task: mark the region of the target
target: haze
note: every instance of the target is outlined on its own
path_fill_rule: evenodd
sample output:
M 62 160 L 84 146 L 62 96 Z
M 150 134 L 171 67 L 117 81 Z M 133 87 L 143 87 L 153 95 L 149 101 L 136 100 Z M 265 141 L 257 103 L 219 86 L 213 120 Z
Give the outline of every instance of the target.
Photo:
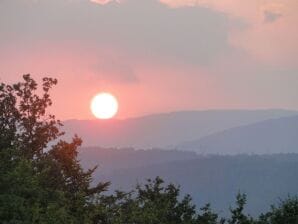
M 89 109 L 90 99 L 100 90 L 111 92 L 117 96 L 121 105 L 117 118 L 124 118 L 164 112 L 183 110 L 200 110 L 217 108 L 232 109 L 230 108 L 247 109 L 270 108 L 298 109 L 298 96 L 297 92 L 298 80 L 297 72 L 298 44 L 297 14 L 298 4 L 297 0 L 254 0 L 243 2 L 229 0 L 217 1 L 210 0 L 196 1 L 162 0 L 158 1 L 148 0 L 105 1 L 95 0 L 53 0 L 49 1 L 33 0 L 1 0 L 0 5 L 0 53 L 1 81 L 9 82 L 18 81 L 23 73 L 31 73 L 38 81 L 44 76 L 52 76 L 58 78 L 59 84 L 53 93 L 54 106 L 51 111 L 62 119 L 89 119 L 93 118 Z
M 0 0 L 0 223 L 62 223 L 143 224 L 151 223 L 174 224 L 205 223 L 236 224 L 298 224 L 298 0 Z

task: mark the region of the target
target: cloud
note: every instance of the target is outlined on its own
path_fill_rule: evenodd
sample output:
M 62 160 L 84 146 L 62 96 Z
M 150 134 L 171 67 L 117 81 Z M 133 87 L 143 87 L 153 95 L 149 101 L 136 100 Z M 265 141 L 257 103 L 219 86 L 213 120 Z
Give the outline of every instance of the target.
M 267 22 L 273 22 L 275 21 L 282 16 L 282 14 L 274 12 L 268 11 L 264 11 L 264 21 Z
M 226 15 L 206 8 L 186 8 L 172 9 L 165 6 L 154 1 L 146 1 L 132 0 L 127 2 L 119 7 L 108 6 L 101 12 L 102 20 L 109 20 L 109 27 L 101 26 L 102 30 L 109 30 L 109 42 L 114 41 L 116 45 L 126 49 L 128 51 L 162 60 L 181 61 L 196 64 L 207 64 L 228 51 L 230 47 L 228 41 L 228 20 Z
M 24 39 L 29 41 L 29 45 L 39 41 L 51 42 L 54 41 L 74 41 L 94 45 L 99 52 L 102 47 L 110 46 L 140 57 L 145 57 L 149 60 L 153 58 L 157 60 L 180 61 L 187 63 L 205 65 L 220 57 L 231 48 L 228 41 L 228 19 L 225 14 L 206 8 L 186 8 L 172 9 L 154 0 L 141 1 L 139 0 L 133 0 L 125 1 L 120 7 L 115 4 L 107 4 L 103 7 L 96 7 L 83 1 L 44 1 L 38 2 L 32 7 L 28 4 L 23 4 L 22 7 L 17 7 L 17 1 L 11 0 L 10 5 L 16 13 L 17 17 L 12 17 L 3 10 L 0 9 L 3 18 L 10 18 L 8 31 L 14 35 L 15 42 L 24 43 Z M 8 24 L 0 18 L 0 26 L 5 28 Z M 2 35 L 3 39 L 7 35 L 7 41 L 11 41 L 7 32 Z M 96 0 L 97 3 L 108 3 L 108 0 Z
M 129 106 L 121 112 L 124 117 L 138 114 L 181 109 L 187 109 L 247 107 L 280 107 L 297 108 L 298 97 L 296 89 L 297 83 L 298 32 L 296 28 L 298 0 L 254 0 L 248 1 L 226 0 L 128 0 L 120 4 L 113 1 L 92 1 L 105 6 L 93 4 L 88 0 L 62 0 L 38 1 L 0 0 L 0 66 L 3 74 L 1 78 L 18 80 L 16 75 L 29 72 L 57 76 L 61 83 L 60 94 L 57 98 L 60 103 L 61 114 L 65 113 L 65 101 L 69 109 L 68 118 L 74 112 L 87 108 L 81 117 L 89 117 L 88 105 L 82 106 L 99 89 L 107 88 L 123 97 L 122 101 Z M 265 12 L 274 13 L 269 15 L 265 24 Z M 71 107 L 74 102 L 77 107 Z
M 104 56 L 104 57 L 101 58 L 95 66 L 93 66 L 94 75 L 100 80 L 106 81 L 106 82 L 127 84 L 136 83 L 138 82 L 138 79 L 133 68 L 126 62 L 123 59 Z
M 205 0 L 160 0 L 160 2 L 174 8 L 183 7 L 188 6 L 186 7 L 201 6 L 207 3 L 207 1 Z
M 263 11 L 264 21 L 265 22 L 270 23 L 274 22 L 278 19 L 283 16 L 284 7 L 286 7 L 282 4 L 274 3 L 269 3 L 271 4 L 266 4 L 262 5 L 261 10 Z
M 298 57 L 298 47 L 297 42 L 298 34 L 298 30 L 296 29 L 298 17 L 297 11 L 298 7 L 298 1 L 294 0 L 252 0 L 248 1 L 226 0 L 160 0 L 161 3 L 165 4 L 174 9 L 188 7 L 197 8 L 204 7 L 226 14 L 230 19 L 237 18 L 247 25 L 241 28 L 233 26 L 229 28 L 228 34 L 229 38 L 229 43 L 236 48 L 247 51 L 247 53 L 261 61 L 262 61 L 271 65 L 278 64 L 297 67 L 297 64 L 294 59 Z
M 94 3 L 103 5 L 107 4 L 111 2 L 115 2 L 120 3 L 120 0 L 89 0 Z

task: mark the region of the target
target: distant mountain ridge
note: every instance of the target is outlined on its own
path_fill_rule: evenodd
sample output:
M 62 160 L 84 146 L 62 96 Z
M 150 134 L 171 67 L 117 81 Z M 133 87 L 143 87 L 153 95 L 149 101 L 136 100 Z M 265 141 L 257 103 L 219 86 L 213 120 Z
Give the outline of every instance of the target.
M 84 146 L 122 147 L 147 148 L 172 148 L 176 145 L 182 142 L 194 140 L 231 128 L 263 121 L 269 119 L 289 116 L 298 115 L 298 111 L 281 110 L 219 110 L 197 111 L 189 111 L 160 114 L 151 115 L 137 118 L 133 118 L 121 120 L 69 120 L 63 122 L 64 126 L 63 128 L 67 134 L 66 138 L 71 138 L 75 133 L 82 137 Z
M 152 149 L 150 150 L 137 150 L 130 148 L 122 148 L 118 149 L 97 147 L 84 147 L 79 149 L 79 158 L 83 167 L 87 169 L 99 165 L 97 172 L 101 174 L 109 174 L 115 170 L 133 168 L 141 167 L 160 164 L 174 161 L 187 160 L 196 158 L 199 156 L 194 152 L 188 152 L 173 150 Z
M 144 183 L 145 179 L 160 176 L 168 182 L 172 182 L 181 186 L 182 193 L 189 193 L 193 198 L 195 204 L 199 207 L 209 202 L 222 215 L 228 214 L 226 208 L 233 205 L 236 195 L 239 191 L 248 195 L 247 211 L 252 215 L 257 215 L 261 212 L 267 210 L 270 204 L 277 204 L 279 199 L 283 199 L 290 195 L 298 195 L 298 116 L 296 111 L 272 110 L 263 110 L 259 111 L 219 111 L 183 112 L 149 116 L 145 117 L 124 120 L 98 121 L 70 121 L 64 122 L 66 128 L 78 133 L 88 145 L 114 146 L 114 148 L 90 147 L 84 147 L 80 149 L 79 157 L 84 167 L 89 168 L 95 165 L 100 165 L 94 174 L 95 181 L 112 181 L 111 189 L 129 190 L 138 183 Z M 169 145 L 179 141 L 184 142 L 175 146 L 176 150 L 148 149 L 153 145 Z M 137 147 L 145 150 L 136 150 L 132 148 L 119 148 L 128 145 Z M 185 141 L 185 139 L 198 139 L 194 141 Z
M 244 125 L 219 132 L 199 139 L 195 141 L 187 142 L 177 145 L 177 149 L 184 150 L 194 151 L 200 154 L 261 154 L 284 153 L 298 153 L 298 116 L 292 116 L 290 117 L 286 117 L 275 119 L 271 119 L 248 125 Z
M 247 210 L 251 215 L 256 215 L 263 211 L 268 210 L 270 205 L 278 203 L 280 199 L 284 199 L 289 195 L 298 195 L 298 154 L 253 155 L 222 156 L 214 155 L 203 156 L 188 152 L 157 150 L 110 149 L 94 148 L 84 148 L 80 150 L 80 158 L 84 167 L 89 167 L 96 163 L 100 165 L 94 174 L 95 181 L 111 181 L 112 184 L 109 190 L 117 189 L 130 190 L 138 183 L 144 183 L 145 179 L 160 176 L 167 182 L 172 182 L 181 186 L 182 194 L 189 193 L 193 198 L 195 204 L 199 207 L 209 202 L 219 212 L 223 215 L 227 214 L 227 208 L 233 205 L 236 195 L 239 191 L 248 195 L 248 201 Z

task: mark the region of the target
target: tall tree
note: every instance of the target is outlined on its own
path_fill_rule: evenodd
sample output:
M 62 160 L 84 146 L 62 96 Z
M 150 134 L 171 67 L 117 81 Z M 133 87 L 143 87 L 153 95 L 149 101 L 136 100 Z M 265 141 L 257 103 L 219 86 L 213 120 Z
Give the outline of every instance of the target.
M 59 129 L 62 125 L 60 121 L 55 118 L 55 116 L 47 113 L 48 108 L 52 103 L 49 92 L 53 86 L 57 84 L 57 80 L 50 78 L 44 78 L 42 82 L 42 90 L 38 89 L 38 84 L 29 74 L 23 76 L 23 81 L 11 85 L 9 84 L 1 83 L 0 88 L 0 152 L 1 156 L 0 161 L 0 220 L 7 223 L 91 223 L 90 215 L 92 206 L 89 203 L 89 199 L 105 190 L 109 183 L 99 183 L 96 187 L 91 187 L 92 174 L 95 168 L 84 172 L 77 158 L 78 150 L 82 140 L 74 135 L 73 141 L 69 143 L 60 139 L 63 134 Z M 40 96 L 36 92 L 41 92 Z
M 252 218 L 244 214 L 244 209 L 246 202 L 246 195 L 244 194 L 238 193 L 236 199 L 236 207 L 230 209 L 231 214 L 231 218 L 228 221 L 229 224 L 249 224 L 253 223 L 253 222 Z

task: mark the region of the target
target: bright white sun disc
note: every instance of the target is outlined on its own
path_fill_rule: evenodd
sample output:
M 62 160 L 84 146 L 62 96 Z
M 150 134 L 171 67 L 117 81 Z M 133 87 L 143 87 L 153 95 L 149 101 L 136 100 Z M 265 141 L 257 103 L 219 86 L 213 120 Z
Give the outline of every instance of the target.
M 101 119 L 109 119 L 113 117 L 117 114 L 118 110 L 118 104 L 117 100 L 112 94 L 108 93 L 99 93 L 92 99 L 91 104 L 91 110 L 95 117 Z

